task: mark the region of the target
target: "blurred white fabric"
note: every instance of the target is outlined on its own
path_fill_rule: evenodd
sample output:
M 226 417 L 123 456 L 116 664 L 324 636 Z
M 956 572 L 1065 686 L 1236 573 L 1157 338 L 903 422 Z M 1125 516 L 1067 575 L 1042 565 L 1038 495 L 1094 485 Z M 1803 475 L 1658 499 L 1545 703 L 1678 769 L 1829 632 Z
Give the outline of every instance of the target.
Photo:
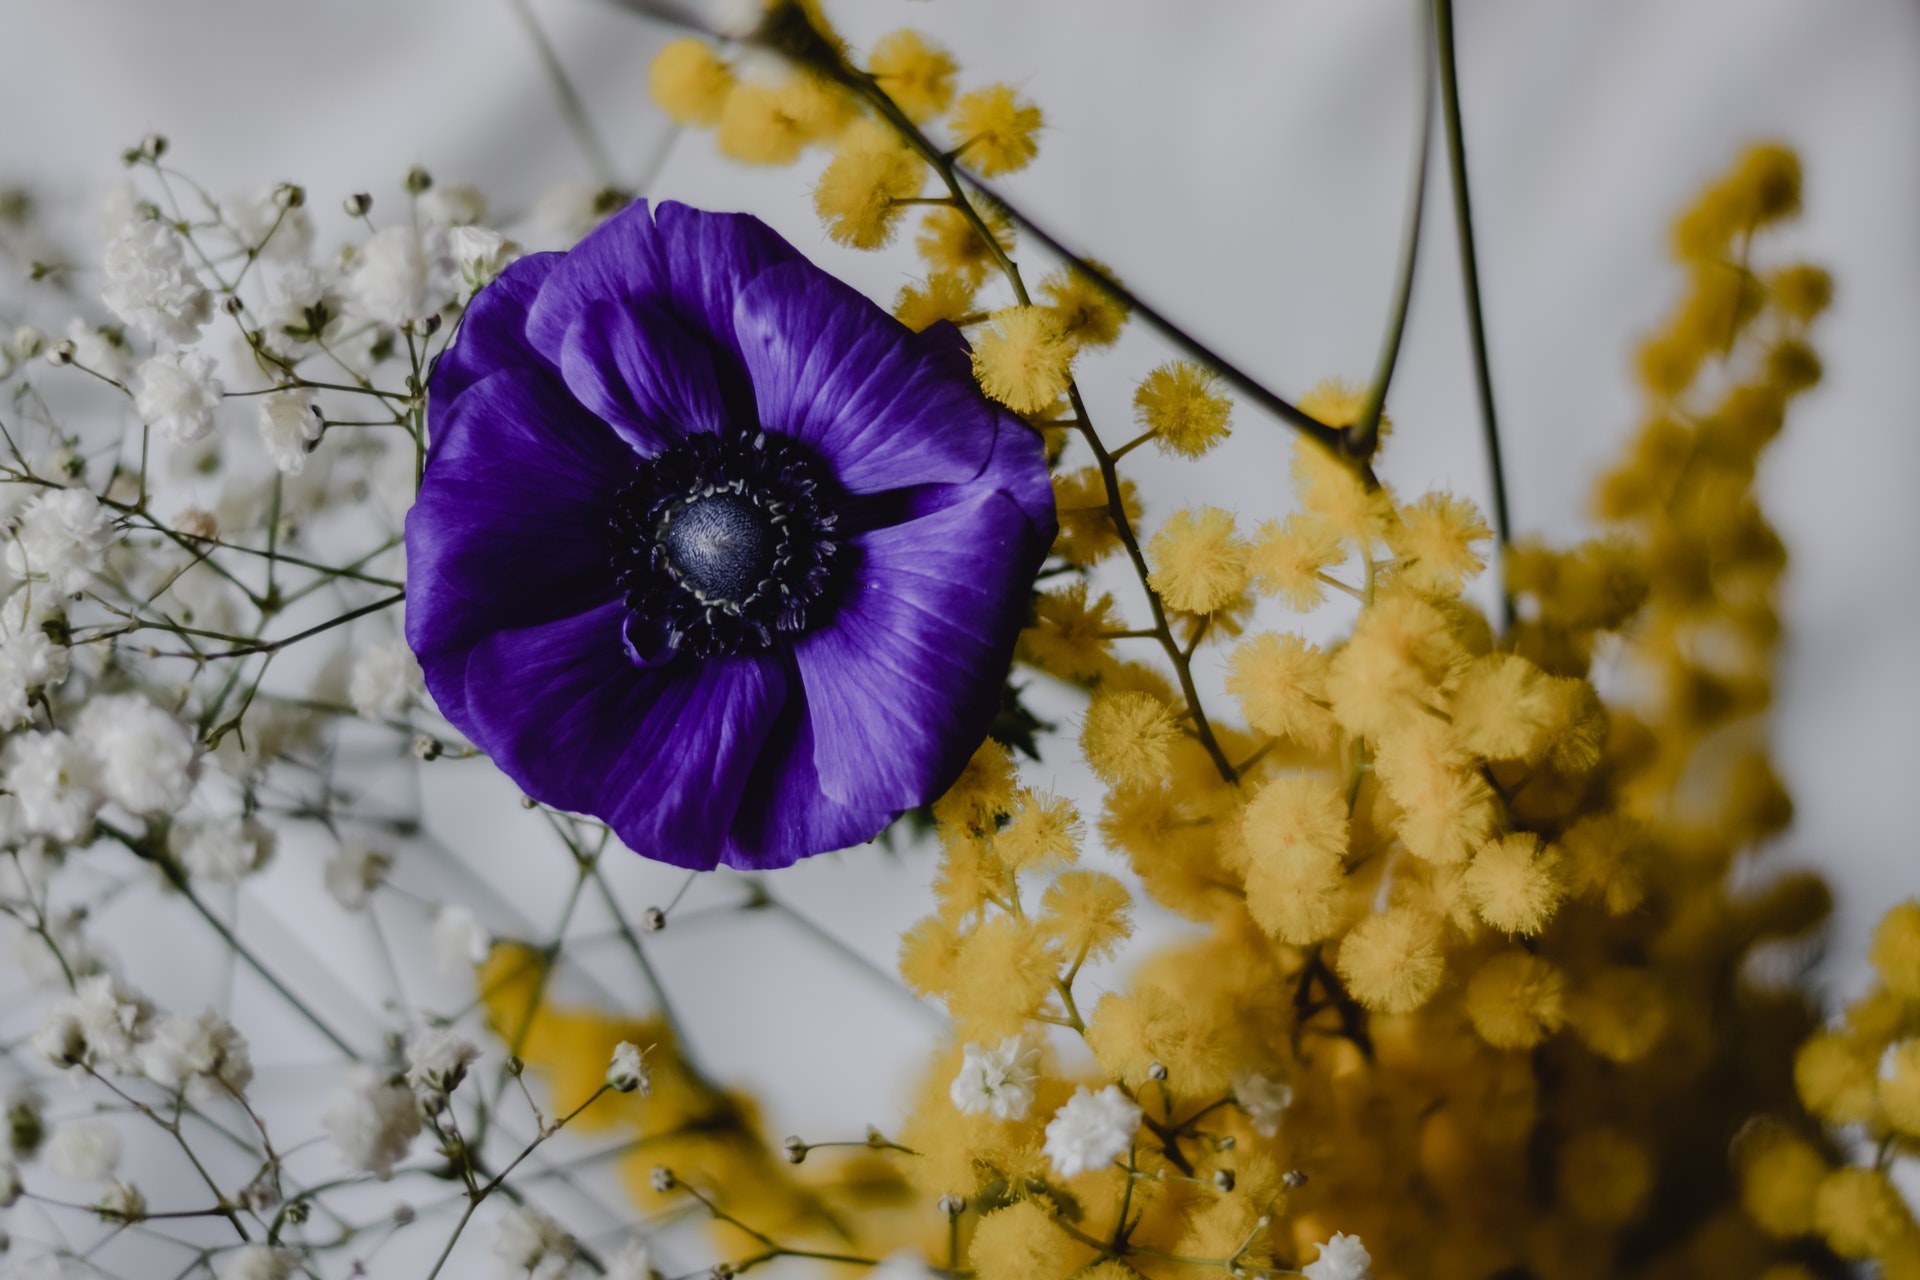
M 1566 541 L 1589 531 L 1588 488 L 1637 422 L 1630 349 L 1676 293 L 1665 233 L 1673 213 L 1749 140 L 1778 136 L 1802 151 L 1807 209 L 1790 242 L 1837 276 L 1837 303 L 1816 334 L 1828 376 L 1796 410 L 1763 475 L 1769 511 L 1792 551 L 1775 750 L 1799 817 L 1770 859 L 1819 867 L 1839 894 L 1828 980 L 1839 990 L 1862 984 L 1867 931 L 1888 902 L 1920 890 L 1911 796 L 1920 779 L 1920 593 L 1913 590 L 1920 532 L 1920 9 L 1905 0 L 1620 0 L 1587 6 L 1471 0 L 1458 15 L 1464 108 L 1493 365 L 1517 530 Z M 1140 0 L 827 0 L 855 46 L 910 23 L 954 49 L 967 84 L 1011 80 L 1048 113 L 1040 160 L 1004 186 L 1039 218 L 1282 394 L 1372 370 L 1391 285 L 1413 131 L 1416 6 L 1401 0 L 1222 0 L 1180 5 Z M 117 154 L 150 130 L 172 139 L 172 159 L 218 195 L 299 180 L 323 223 L 354 190 L 392 201 L 410 164 L 487 191 L 500 211 L 525 210 L 560 184 L 592 180 L 510 0 L 62 0 L 0 0 L 0 185 L 26 184 L 79 208 L 118 177 Z M 739 890 L 702 883 L 654 948 L 703 1062 L 763 1094 L 773 1131 L 843 1138 L 890 1122 L 938 1023 L 890 979 L 895 938 L 928 905 L 929 851 L 867 848 L 779 874 L 775 891 L 880 972 L 863 974 L 780 911 L 699 915 Z M 917 268 L 909 245 L 862 256 L 827 243 L 810 206 L 817 155 L 793 169 L 751 170 L 718 158 L 707 134 L 675 134 L 645 97 L 649 58 L 670 33 L 592 0 L 534 0 L 534 7 L 628 184 L 664 157 L 648 195 L 756 213 L 825 265 L 887 302 Z M 1442 484 L 1486 504 L 1487 488 L 1443 166 L 1437 164 L 1411 324 L 1389 407 L 1396 424 L 1382 473 L 1404 491 Z M 430 822 L 452 857 L 411 867 L 417 887 L 462 862 L 489 886 L 495 928 L 545 928 L 567 887 L 547 831 L 482 762 L 426 774 Z M 337 975 L 339 1015 L 371 1033 L 379 1013 L 354 997 L 384 982 L 365 935 L 309 905 L 318 884 L 286 854 L 241 925 L 278 956 Z M 1148 465 L 1139 472 L 1151 519 L 1196 495 L 1250 512 L 1272 510 L 1286 485 L 1286 429 L 1242 405 L 1233 437 L 1204 470 Z M 1169 351 L 1138 325 L 1082 372 L 1094 419 L 1124 431 L 1133 383 Z M 679 875 L 630 859 L 616 869 L 629 914 L 673 894 Z M 181 963 L 160 922 L 130 922 L 122 954 Z M 610 963 L 594 991 L 644 1006 L 636 975 Z M 319 1056 L 292 1027 L 290 1048 L 255 1045 L 260 1058 L 292 1064 Z M 1073 731 L 1073 700 L 1043 692 L 1045 711 Z M 1035 778 L 1085 793 L 1086 779 L 1049 769 Z M 71 238 L 91 251 L 90 221 Z

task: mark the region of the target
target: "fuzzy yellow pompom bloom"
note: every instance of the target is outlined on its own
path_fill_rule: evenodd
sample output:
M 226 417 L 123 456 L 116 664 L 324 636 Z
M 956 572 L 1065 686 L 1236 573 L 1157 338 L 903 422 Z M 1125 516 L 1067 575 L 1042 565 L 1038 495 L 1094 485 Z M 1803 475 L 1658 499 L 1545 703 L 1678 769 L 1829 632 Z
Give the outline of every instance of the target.
M 1833 294 L 1833 278 L 1826 270 L 1809 264 L 1795 264 L 1774 273 L 1768 282 L 1771 298 L 1780 310 L 1803 324 L 1814 320 L 1831 305 Z
M 1909 1039 L 1891 1047 L 1885 1055 L 1879 1068 L 1878 1093 L 1882 1113 L 1890 1126 L 1913 1138 L 1920 1138 L 1920 1039 Z
M 795 73 L 784 85 L 770 86 L 746 81 L 736 84 L 728 94 L 721 111 L 717 140 L 722 153 L 745 163 L 771 165 L 792 163 L 806 145 L 835 135 L 851 117 L 851 108 L 839 90 L 809 73 Z
M 1011 874 L 990 847 L 984 836 L 942 828 L 944 856 L 933 888 L 942 918 L 955 922 L 981 910 L 992 899 L 1004 900 L 1011 887 Z
M 1342 862 L 1348 840 L 1348 817 L 1342 796 L 1327 783 L 1301 775 L 1269 781 L 1244 808 L 1241 827 L 1247 859 L 1246 896 L 1248 910 L 1262 927 L 1284 942 L 1302 946 L 1330 935 L 1336 923 L 1344 871 Z
M 1108 785 L 1156 785 L 1164 781 L 1171 770 L 1171 751 L 1180 734 L 1167 704 L 1150 694 L 1135 692 L 1098 694 L 1090 705 L 1079 740 L 1089 767 Z
M 848 130 L 848 140 L 822 174 L 814 192 L 815 209 L 835 241 L 856 249 L 875 250 L 890 244 L 906 206 L 900 202 L 919 195 L 927 168 L 918 156 L 899 146 L 890 134 L 882 136 L 877 126 Z
M 1400 510 L 1398 522 L 1389 528 L 1387 542 L 1400 561 L 1400 579 L 1420 592 L 1447 594 L 1457 593 L 1466 580 L 1478 574 L 1486 565 L 1485 555 L 1477 548 L 1491 539 L 1491 531 L 1473 503 L 1442 492 L 1431 492 Z
M 1815 1195 L 1830 1170 L 1826 1158 L 1817 1148 L 1780 1124 L 1757 1124 L 1741 1134 L 1735 1146 L 1735 1161 L 1740 1177 L 1741 1203 L 1747 1214 L 1761 1230 L 1777 1238 L 1790 1239 L 1812 1231 Z
M 1050 993 L 1055 975 L 1054 960 L 1044 937 L 1031 923 L 1000 916 L 989 920 L 960 941 L 947 1003 L 961 1039 L 988 1043 L 1018 1033 Z
M 1645 831 L 1631 819 L 1617 814 L 1597 814 L 1583 817 L 1563 833 L 1560 843 L 1565 860 L 1567 885 L 1570 896 L 1600 901 L 1610 915 L 1619 916 L 1632 911 L 1643 902 L 1648 892 L 1647 839 Z
M 1209 506 L 1176 512 L 1156 533 L 1146 551 L 1152 570 L 1148 582 L 1170 608 L 1203 615 L 1228 606 L 1241 594 L 1247 584 L 1247 547 L 1237 536 L 1232 515 L 1219 508 Z
M 1091 566 L 1119 548 L 1120 540 L 1111 512 L 1109 496 L 1102 473 L 1097 467 L 1088 467 L 1074 472 L 1057 474 L 1052 478 L 1059 529 L 1054 551 L 1069 563 L 1079 566 Z M 1132 480 L 1121 478 L 1121 497 L 1130 523 L 1137 522 L 1141 511 Z
M 1536 836 L 1518 832 L 1487 843 L 1475 856 L 1465 875 L 1465 888 L 1485 923 L 1510 934 L 1532 935 L 1538 933 L 1552 917 L 1565 893 L 1558 850 L 1542 846 Z
M 1876 927 L 1869 954 L 1872 963 L 1889 991 L 1906 1001 L 1920 1003 L 1920 899 L 1909 899 L 1891 908 Z
M 922 919 L 902 936 L 899 952 L 898 969 L 903 979 L 917 995 L 945 997 L 955 985 L 961 936 L 953 924 L 937 915 Z
M 1663 1039 L 1669 1026 L 1669 1002 L 1656 976 L 1645 970 L 1617 966 L 1592 975 L 1568 1006 L 1569 1020 L 1575 1034 L 1596 1054 L 1618 1064 L 1638 1061 L 1646 1057 Z
M 1123 883 L 1102 872 L 1071 870 L 1059 875 L 1049 887 L 1042 901 L 1041 930 L 1060 941 L 1063 954 L 1071 961 L 1079 956 L 1097 960 L 1112 954 L 1131 933 L 1130 896 Z
M 1076 861 L 1083 828 L 1077 808 L 1070 800 L 1054 795 L 1023 789 L 1017 795 L 1018 804 L 1012 819 L 994 838 L 993 848 L 1005 865 L 1016 871 L 1035 870 Z
M 1167 1068 L 1174 1087 L 1186 1093 L 1215 1089 L 1226 1082 L 1221 1068 L 1217 1028 L 1200 1017 L 1191 1001 L 1179 999 L 1159 985 L 1142 984 L 1125 993 L 1109 993 L 1100 999 L 1089 1022 L 1085 1040 L 1104 1071 L 1133 1089 L 1146 1086 L 1154 1062 Z
M 1015 798 L 1012 760 L 1006 746 L 990 738 L 982 742 L 947 792 L 933 803 L 934 818 L 940 823 L 981 831 L 992 831 L 997 815 L 1012 810 Z
M 1037 598 L 1035 623 L 1020 634 L 1018 657 L 1064 680 L 1086 680 L 1098 675 L 1112 665 L 1110 633 L 1120 629 L 1112 596 L 1105 593 L 1089 602 L 1089 585 L 1082 580 L 1058 591 L 1044 592 Z
M 950 271 L 934 271 L 925 280 L 904 285 L 896 298 L 893 313 L 902 324 L 919 333 L 939 321 L 955 322 L 975 312 L 976 284 L 960 274 Z
M 976 339 L 972 358 L 975 375 L 986 394 L 1025 415 L 1037 415 L 1050 407 L 1069 385 L 1074 347 L 1061 330 L 1056 317 L 1045 308 L 1015 306 L 994 313 L 990 327 L 983 329 Z
M 1371 1011 L 1388 1014 L 1406 1013 L 1421 1007 L 1432 997 L 1444 977 L 1446 966 L 1441 941 L 1441 921 L 1429 913 L 1406 907 L 1399 907 L 1361 920 L 1341 941 L 1336 965 L 1354 999 Z
M 1487 1044 L 1500 1049 L 1529 1049 L 1562 1027 L 1566 1017 L 1566 985 L 1563 973 L 1547 961 L 1516 948 L 1494 956 L 1482 965 L 1467 986 L 1466 1011 L 1476 1031 Z
M 1033 1280 L 1037 1277 L 1066 1277 L 1092 1256 L 1092 1251 L 1065 1235 L 1036 1200 L 1024 1200 L 981 1217 L 968 1249 L 968 1259 L 978 1280 Z
M 1598 1225 L 1615 1225 L 1633 1220 L 1645 1205 L 1653 1187 L 1654 1166 L 1646 1146 L 1618 1129 L 1596 1128 L 1573 1135 L 1561 1149 L 1558 1185 L 1561 1199 L 1579 1218 Z
M 963 95 L 953 109 L 949 123 L 962 162 L 986 178 L 1023 169 L 1037 154 L 1036 134 L 1044 125 L 1040 108 L 1017 98 L 1008 85 L 994 85 Z
M 1310 511 L 1322 517 L 1343 536 L 1368 545 L 1384 535 L 1394 520 L 1392 496 L 1384 489 L 1369 491 L 1350 467 L 1304 436 L 1295 443 L 1292 470 L 1302 503 Z M 1336 379 L 1321 382 L 1302 397 L 1298 407 L 1318 421 L 1337 429 L 1356 424 L 1364 407 L 1365 391 Z M 1392 423 L 1383 415 L 1378 425 L 1382 440 L 1391 432 Z
M 649 90 L 656 104 L 671 118 L 683 125 L 714 125 L 720 120 L 725 103 L 734 86 L 734 79 L 726 63 L 702 40 L 681 39 L 669 43 L 656 56 L 649 71 Z
M 1811 1037 L 1801 1045 L 1794 1058 L 1794 1078 L 1796 1090 L 1807 1109 L 1829 1123 L 1838 1125 L 1871 1121 L 1878 1113 L 1876 1062 L 1845 1037 L 1824 1032 Z
M 1914 1230 L 1913 1219 L 1900 1195 L 1882 1170 L 1869 1168 L 1843 1168 L 1832 1171 L 1821 1181 L 1813 1202 L 1813 1227 L 1833 1251 L 1846 1259 L 1882 1258 Z
M 957 66 L 950 54 L 926 41 L 919 33 L 909 29 L 899 29 L 884 36 L 873 46 L 867 70 L 910 120 L 921 123 L 944 113 L 952 101 Z
M 1129 315 L 1129 308 L 1106 291 L 1085 271 L 1069 265 L 1054 272 L 1042 281 L 1040 289 L 1064 334 L 1080 348 L 1094 348 L 1108 346 L 1116 342 Z M 1103 264 L 1090 259 L 1087 264 L 1109 279 L 1114 279 L 1114 273 Z
M 1401 811 L 1393 827 L 1409 851 L 1431 864 L 1450 865 L 1464 862 L 1492 836 L 1497 818 L 1492 789 L 1468 759 L 1459 753 L 1442 722 L 1423 716 L 1410 719 L 1377 741 L 1374 767 L 1386 795 Z
M 1361 612 L 1349 642 L 1333 656 L 1327 686 L 1336 718 L 1349 732 L 1379 738 L 1438 702 L 1441 689 L 1451 684 L 1469 660 L 1446 614 L 1426 600 L 1398 592 L 1379 599 Z
M 958 209 L 948 207 L 935 207 L 923 219 L 916 245 L 918 252 L 934 270 L 953 273 L 977 286 L 997 264 L 993 248 Z M 1003 251 L 1011 251 L 1014 241 L 1013 227 L 1007 217 L 991 204 L 976 201 L 976 208 L 993 242 Z
M 1544 751 L 1562 701 L 1554 696 L 1550 677 L 1530 661 L 1513 654 L 1496 652 L 1474 659 L 1463 673 L 1448 705 L 1456 739 L 1463 749 L 1483 759 L 1533 761 Z
M 1218 391 L 1220 380 L 1217 374 L 1189 361 L 1174 361 L 1154 369 L 1137 387 L 1134 396 L 1135 421 L 1154 435 L 1157 446 L 1164 452 L 1190 458 L 1200 458 L 1228 435 L 1232 402 Z
M 1284 522 L 1264 521 L 1258 530 L 1249 552 L 1249 568 L 1258 590 L 1279 598 L 1287 607 L 1304 613 L 1313 610 L 1325 601 L 1326 585 L 1322 576 L 1345 561 L 1348 555 L 1340 533 L 1324 520 L 1310 513 L 1293 513 Z
M 1233 650 L 1225 686 L 1229 694 L 1237 699 L 1250 726 L 1261 732 L 1288 738 L 1312 750 L 1330 747 L 1338 730 L 1326 701 L 1327 655 L 1295 634 L 1268 632 L 1257 635 Z

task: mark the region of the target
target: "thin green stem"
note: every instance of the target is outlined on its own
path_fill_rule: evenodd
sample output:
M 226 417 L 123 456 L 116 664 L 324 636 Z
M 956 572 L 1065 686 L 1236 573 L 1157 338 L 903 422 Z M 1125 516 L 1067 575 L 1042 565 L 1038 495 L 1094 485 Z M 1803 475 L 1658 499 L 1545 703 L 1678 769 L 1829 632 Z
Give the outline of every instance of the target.
M 1511 523 L 1488 352 L 1474 236 L 1458 84 L 1452 0 L 1434 0 L 1434 16 L 1450 175 L 1476 381 L 1490 471 L 1496 536 L 1502 553 L 1511 543 Z M 1501 596 L 1504 626 L 1511 630 L 1516 618 L 1513 596 L 1506 583 L 1503 569 Z

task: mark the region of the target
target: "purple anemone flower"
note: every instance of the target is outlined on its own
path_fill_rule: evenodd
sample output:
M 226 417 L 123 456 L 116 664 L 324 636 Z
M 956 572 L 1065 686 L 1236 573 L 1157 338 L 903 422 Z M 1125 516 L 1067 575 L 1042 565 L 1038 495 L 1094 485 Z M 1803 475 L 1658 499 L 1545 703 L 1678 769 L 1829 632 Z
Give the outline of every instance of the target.
M 1056 532 L 1053 498 L 1038 434 L 976 388 L 965 341 L 947 324 L 916 335 L 749 216 L 634 203 L 566 253 L 522 257 L 475 299 L 429 382 L 431 443 L 417 502 L 407 518 L 407 636 L 441 711 L 536 801 L 602 818 L 637 853 L 684 867 L 766 869 L 869 839 L 901 812 L 939 795 L 990 727 L 1032 582 Z

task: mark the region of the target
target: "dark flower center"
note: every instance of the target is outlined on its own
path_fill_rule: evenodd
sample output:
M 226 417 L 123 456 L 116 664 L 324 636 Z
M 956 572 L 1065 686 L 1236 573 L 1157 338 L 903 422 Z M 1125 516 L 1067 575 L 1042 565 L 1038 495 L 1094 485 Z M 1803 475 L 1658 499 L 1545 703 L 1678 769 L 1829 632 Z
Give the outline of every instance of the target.
M 826 467 L 804 446 L 782 435 L 697 433 L 643 462 L 637 478 L 619 494 L 613 520 L 615 569 L 628 606 L 627 645 L 636 661 L 654 664 L 682 651 L 702 656 L 765 649 L 781 634 L 803 632 L 823 615 L 841 551 L 836 510 L 839 493 Z
M 777 533 L 773 521 L 777 514 L 741 492 L 719 492 L 689 500 L 668 512 L 658 538 L 667 553 L 667 567 L 687 589 L 704 602 L 735 606 L 754 595 L 774 561 Z

